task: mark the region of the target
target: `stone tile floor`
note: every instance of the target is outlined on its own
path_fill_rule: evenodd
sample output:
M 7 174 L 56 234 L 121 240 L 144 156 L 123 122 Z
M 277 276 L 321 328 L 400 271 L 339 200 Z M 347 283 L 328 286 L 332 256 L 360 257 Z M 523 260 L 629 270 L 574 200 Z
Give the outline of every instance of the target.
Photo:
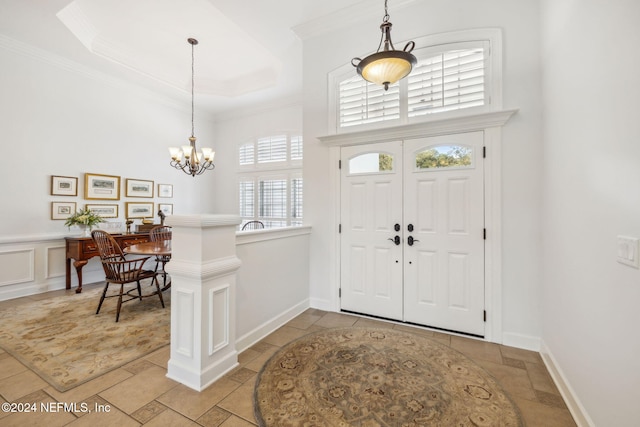
M 562 427 L 576 425 L 562 398 L 547 371 L 538 353 L 405 325 L 391 323 L 350 315 L 309 309 L 239 355 L 240 366 L 202 392 L 197 392 L 166 377 L 166 367 L 170 354 L 168 346 L 100 377 L 63 393 L 52 388 L 36 374 L 5 352 L 0 349 L 0 403 L 11 402 L 36 403 L 39 410 L 41 401 L 59 412 L 11 413 L 0 411 L 0 425 L 5 426 L 120 426 L 181 426 L 228 427 L 255 426 L 252 397 L 256 376 L 265 362 L 283 345 L 306 334 L 323 328 L 357 326 L 389 327 L 428 336 L 464 354 L 493 375 L 519 408 L 527 426 Z M 0 302 L 0 310 L 8 306 L 61 294 L 68 291 L 56 291 L 45 294 Z M 77 405 L 77 411 L 68 411 L 54 402 Z M 92 411 L 83 413 L 83 404 Z

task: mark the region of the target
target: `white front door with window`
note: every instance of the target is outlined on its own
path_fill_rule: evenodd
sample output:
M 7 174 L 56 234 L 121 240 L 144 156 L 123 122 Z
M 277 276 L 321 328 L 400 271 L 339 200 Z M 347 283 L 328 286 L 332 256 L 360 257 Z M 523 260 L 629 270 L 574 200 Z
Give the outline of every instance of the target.
M 483 132 L 473 132 L 395 142 L 341 148 L 341 309 L 461 332 L 484 336 L 484 237 Z

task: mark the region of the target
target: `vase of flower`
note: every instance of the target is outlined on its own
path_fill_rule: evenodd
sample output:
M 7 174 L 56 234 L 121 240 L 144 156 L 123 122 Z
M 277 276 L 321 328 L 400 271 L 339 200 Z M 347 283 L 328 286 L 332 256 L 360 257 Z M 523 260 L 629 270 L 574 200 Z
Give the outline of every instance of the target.
M 101 217 L 90 210 L 85 208 L 86 209 L 78 211 L 66 220 L 65 224 L 69 229 L 73 226 L 77 226 L 81 229 L 82 233 L 81 237 L 90 237 L 92 228 L 98 224 L 105 221 Z

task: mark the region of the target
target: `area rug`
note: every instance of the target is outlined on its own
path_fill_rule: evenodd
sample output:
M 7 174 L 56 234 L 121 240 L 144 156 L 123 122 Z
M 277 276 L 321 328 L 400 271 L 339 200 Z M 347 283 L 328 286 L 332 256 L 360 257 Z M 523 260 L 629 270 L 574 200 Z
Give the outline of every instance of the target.
M 157 296 L 150 297 L 123 303 L 119 322 L 115 322 L 117 298 L 106 298 L 99 314 L 95 315 L 102 288 L 97 289 L 84 289 L 81 294 L 70 294 L 0 310 L 0 347 L 37 373 L 43 379 L 60 391 L 65 391 L 108 372 L 169 344 L 170 336 L 170 292 L 163 292 L 165 304 L 164 310 Z
M 319 426 L 407 427 L 422 426 L 522 426 L 523 422 L 517 409 L 493 378 L 487 372 L 460 353 L 425 337 L 388 329 L 359 328 L 325 330 L 305 336 L 283 347 L 265 365 L 257 378 L 254 394 L 255 414 L 260 426 L 286 427 Z

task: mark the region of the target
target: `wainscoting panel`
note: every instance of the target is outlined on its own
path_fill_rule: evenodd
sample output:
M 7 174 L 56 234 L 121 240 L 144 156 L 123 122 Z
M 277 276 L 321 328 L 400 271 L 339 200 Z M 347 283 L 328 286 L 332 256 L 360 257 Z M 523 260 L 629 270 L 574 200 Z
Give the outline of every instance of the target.
M 65 246 L 51 246 L 45 248 L 45 278 L 47 279 L 65 276 L 65 263 L 66 259 Z
M 230 285 L 229 283 L 209 291 L 209 302 L 210 306 L 209 315 L 209 349 L 209 357 L 229 344 L 229 325 L 230 309 L 229 305 L 230 297 Z
M 176 351 L 179 353 L 187 357 L 192 358 L 194 357 L 194 334 L 195 334 L 192 314 L 195 309 L 194 292 L 192 291 L 182 289 L 175 291 L 177 308 L 176 312 L 184 314 L 181 318 L 179 315 L 176 321 L 176 337 L 173 338 L 177 341 Z
M 0 281 L 0 286 L 6 286 L 20 283 L 31 282 L 35 281 L 35 248 L 23 248 L 0 252 L 0 269 L 3 273 L 2 281 Z

